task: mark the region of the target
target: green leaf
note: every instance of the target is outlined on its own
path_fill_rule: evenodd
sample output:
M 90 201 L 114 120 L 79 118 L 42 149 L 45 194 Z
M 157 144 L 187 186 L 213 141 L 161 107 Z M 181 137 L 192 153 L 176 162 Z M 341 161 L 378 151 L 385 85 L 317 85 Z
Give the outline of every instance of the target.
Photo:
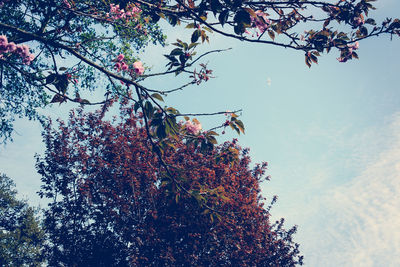
M 268 30 L 268 34 L 273 41 L 275 39 L 275 35 L 274 31 L 270 30 Z
M 367 36 L 368 34 L 368 29 L 365 27 L 363 25 L 360 29 L 360 31 L 363 36 Z
M 179 111 L 172 107 L 168 107 L 166 110 L 168 113 L 169 111 L 169 113 L 174 115 L 179 114 Z
M 369 18 L 364 22 L 367 24 L 376 25 L 376 23 L 374 19 L 370 18 Z
M 205 209 L 202 213 L 204 215 L 208 214 L 210 211 L 209 209 Z
M 244 0 L 233 0 L 233 3 L 235 7 L 240 7 L 242 4 Z
M 156 99 L 161 101 L 164 102 L 164 100 L 161 95 L 157 93 L 153 93 L 151 96 Z
M 203 25 L 203 29 L 211 33 L 213 33 L 213 30 L 211 28 L 204 26 Z
M 157 136 L 160 140 L 164 139 L 167 135 L 165 125 L 162 124 L 158 126 L 156 130 L 156 134 Z
M 179 128 L 178 124 L 176 122 L 176 118 L 172 116 L 167 116 L 166 121 L 166 126 L 168 126 L 172 130 L 174 134 L 178 132 Z
M 182 53 L 179 57 L 179 59 L 181 63 L 182 66 L 184 66 L 187 60 L 186 56 L 183 54 Z
M 236 120 L 238 121 L 235 121 L 236 126 L 238 127 L 240 131 L 244 134 L 244 125 L 242 121 L 240 120 Z
M 240 131 L 238 127 L 234 124 L 232 123 L 230 123 L 230 127 L 233 129 L 240 135 Z
M 188 50 L 189 50 L 197 46 L 198 45 L 200 44 L 198 43 L 192 43 L 188 46 Z
M 53 73 L 49 75 L 46 77 L 46 84 L 51 84 L 55 82 L 57 78 L 57 75 Z
M 221 3 L 220 4 L 219 0 L 211 0 L 210 5 L 211 5 L 211 9 L 214 14 L 214 15 L 221 11 L 223 7 Z
M 209 143 L 214 144 L 214 145 L 218 143 L 215 137 L 211 135 L 206 137 L 208 138 L 207 139 Z
M 249 13 L 246 10 L 242 9 L 235 14 L 234 21 L 235 22 L 238 24 L 244 24 L 246 26 L 250 26 L 251 22 L 251 17 Z
M 318 63 L 318 59 L 315 55 L 311 53 L 310 55 L 310 59 L 315 63 Z
M 167 18 L 168 22 L 173 26 L 176 26 L 177 25 L 179 21 L 178 17 L 177 17 L 173 15 L 168 15 Z
M 197 29 L 197 30 L 194 31 L 191 37 L 191 42 L 193 43 L 197 42 L 197 41 L 201 35 L 201 31 Z
M 185 26 L 187 27 L 184 27 L 190 29 L 191 28 L 195 28 L 196 26 L 196 24 L 195 23 L 191 23 Z
M 54 95 L 54 96 L 50 102 L 51 103 L 61 103 L 66 99 L 61 95 L 58 94 Z
M 54 85 L 58 91 L 64 94 L 66 93 L 68 85 L 68 79 L 67 75 L 63 74 L 62 75 L 58 74 L 50 74 L 50 75 L 46 77 L 46 83 Z
M 170 53 L 170 56 L 174 56 L 183 54 L 183 53 L 182 49 L 178 48 L 173 49 Z
M 214 135 L 219 136 L 219 134 L 214 131 L 210 131 L 206 133 L 208 134 L 206 135 Z
M 244 24 L 242 23 L 239 24 L 234 26 L 234 32 L 238 35 L 242 35 L 245 31 L 246 29 Z
M 136 114 L 137 111 L 141 106 L 142 101 L 141 100 L 137 102 L 134 104 L 134 110 Z
M 223 11 L 219 14 L 219 15 L 218 19 L 221 24 L 221 26 L 225 26 L 224 25 L 228 19 L 229 17 L 229 10 L 227 9 Z
M 246 13 L 247 11 L 250 15 L 251 16 L 255 18 L 257 18 L 257 15 L 253 9 L 249 8 L 244 8 L 245 11 L 246 9 Z
M 310 69 L 311 65 L 311 60 L 307 54 L 305 56 L 305 62 L 306 64 Z
M 148 101 L 147 100 L 144 106 L 144 110 L 143 110 L 146 117 L 150 119 L 151 117 L 152 119 L 153 113 L 153 108 L 152 104 Z

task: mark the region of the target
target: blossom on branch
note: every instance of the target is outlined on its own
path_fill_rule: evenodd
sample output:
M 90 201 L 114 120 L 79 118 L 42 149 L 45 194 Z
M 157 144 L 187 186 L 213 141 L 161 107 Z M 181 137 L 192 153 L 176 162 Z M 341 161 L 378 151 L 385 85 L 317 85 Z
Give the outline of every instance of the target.
M 131 21 L 137 22 L 142 10 L 136 6 L 137 5 L 132 4 L 128 6 L 126 12 L 124 9 L 120 9 L 120 5 L 110 4 L 110 9 L 109 13 L 106 13 L 106 17 L 108 17 L 112 19 L 113 20 L 124 20 L 127 24 L 130 20 Z
M 142 62 L 140 61 L 136 61 L 133 65 L 134 70 L 137 75 L 142 75 L 144 72 L 144 67 L 142 66 Z
M 188 132 L 192 134 L 197 135 L 199 134 L 202 128 L 202 125 L 198 121 L 194 119 L 193 122 L 189 120 L 185 122 L 185 127 Z
M 13 42 L 8 42 L 8 38 L 4 35 L 0 35 L 0 58 L 4 58 L 5 55 L 15 54 L 19 55 L 22 59 L 22 62 L 27 65 L 28 65 L 33 61 L 35 57 L 34 55 L 30 53 L 29 48 L 26 44 L 21 45 L 17 45 Z

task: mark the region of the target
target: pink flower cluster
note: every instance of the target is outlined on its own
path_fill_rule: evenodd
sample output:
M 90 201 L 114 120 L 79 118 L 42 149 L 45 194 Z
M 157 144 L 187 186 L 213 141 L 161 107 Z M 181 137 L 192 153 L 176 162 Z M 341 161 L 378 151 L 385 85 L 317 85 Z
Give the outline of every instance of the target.
M 142 75 L 144 72 L 144 66 L 143 68 L 142 63 L 141 61 L 137 61 L 135 62 L 134 62 L 133 66 L 134 70 L 137 75 Z
M 32 62 L 35 57 L 34 55 L 30 53 L 29 48 L 26 44 L 21 45 L 17 45 L 13 42 L 8 42 L 8 38 L 4 35 L 0 35 L 0 58 L 5 58 L 3 57 L 7 54 L 14 54 L 18 55 L 22 58 L 22 62 L 27 65 L 28 65 Z
M 255 29 L 257 37 L 264 32 L 270 27 L 271 21 L 267 18 L 268 15 L 260 10 L 255 11 L 255 12 L 257 16 L 255 17 L 251 17 L 252 25 L 253 28 Z M 251 34 L 252 33 L 247 30 L 246 31 L 247 34 Z M 254 37 L 254 33 L 252 36 Z
M 358 27 L 358 26 L 362 26 L 365 22 L 363 15 L 362 14 L 359 16 L 354 18 L 353 20 L 353 24 Z
M 63 4 L 68 8 L 71 8 L 72 7 L 68 0 L 63 0 Z
M 124 60 L 125 56 L 122 54 L 120 54 L 116 59 L 116 64 L 115 62 L 114 69 L 115 69 L 119 72 L 120 71 L 125 71 L 133 73 L 132 72 L 134 71 L 136 75 L 142 75 L 144 72 L 144 68 L 141 61 L 137 61 L 133 63 L 133 70 L 129 68 L 129 67 Z
M 341 50 L 341 56 L 338 58 L 336 59 L 340 62 L 347 62 L 348 60 L 353 58 L 353 50 L 357 50 L 359 48 L 359 44 L 357 40 L 354 44 L 348 44 L 347 47 Z
M 258 10 L 254 13 L 258 14 L 256 18 L 252 17 L 252 20 L 256 28 L 257 27 L 260 31 L 261 33 L 265 31 L 265 30 L 269 28 L 271 23 L 266 14 L 260 10 Z
M 125 9 L 120 9 L 119 5 L 111 4 L 110 5 L 110 9 L 109 13 L 106 13 L 106 17 L 108 17 L 112 19 L 113 20 L 124 20 L 126 23 L 132 20 L 136 22 L 138 19 L 142 10 L 139 8 L 134 4 L 129 5 L 127 11 L 123 10 Z
M 351 51 L 356 50 L 359 48 L 359 42 L 357 41 L 353 44 L 348 44 L 347 46 L 349 50 L 349 52 L 353 52 Z
M 201 124 L 196 120 L 193 120 L 193 122 L 189 120 L 185 122 L 185 127 L 188 132 L 194 134 L 194 135 L 198 135 L 200 132 L 202 128 Z

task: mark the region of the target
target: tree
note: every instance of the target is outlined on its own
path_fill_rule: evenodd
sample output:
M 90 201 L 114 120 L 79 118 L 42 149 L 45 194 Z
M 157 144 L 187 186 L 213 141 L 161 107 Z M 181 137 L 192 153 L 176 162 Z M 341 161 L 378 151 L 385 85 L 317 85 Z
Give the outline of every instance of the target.
M 43 259 L 41 255 L 41 248 L 44 238 L 44 234 L 39 224 L 39 222 L 36 216 L 36 211 L 25 202 L 17 199 L 16 196 L 17 193 L 13 186 L 15 186 L 10 178 L 3 174 L 0 177 L 0 266 L 41 266 Z
M 53 103 L 75 102 L 84 105 L 106 105 L 111 98 L 119 98 L 138 102 L 138 109 L 147 109 L 146 115 L 154 108 L 162 109 L 164 122 L 169 114 L 160 103 L 165 96 L 187 86 L 206 81 L 210 78 L 211 72 L 204 64 L 194 69 L 205 54 L 196 57 L 195 50 L 199 42 L 210 41 L 211 32 L 242 41 L 278 46 L 303 52 L 307 66 L 317 62 L 320 55 L 333 49 L 339 51 L 338 61 L 345 62 L 358 56 L 356 51 L 359 47 L 358 41 L 383 34 L 399 35 L 400 23 L 398 19 L 388 19 L 379 24 L 369 17 L 373 0 L 340 0 L 335 3 L 328 1 L 306 1 L 302 0 L 280 1 L 204 0 L 150 1 L 104 0 L 100 1 L 74 0 L 55 1 L 39 0 L 2 0 L 0 12 L 0 57 L 1 72 L 0 137 L 4 141 L 10 138 L 13 130 L 12 123 L 16 116 L 25 116 L 29 118 L 40 118 L 37 108 Z M 167 56 L 167 69 L 160 73 L 151 72 L 137 57 L 137 50 L 145 47 L 149 41 L 164 45 L 164 37 L 157 25 L 161 17 L 175 26 L 182 24 L 193 31 L 191 39 L 185 42 L 178 40 L 174 49 Z M 159 90 L 144 86 L 142 80 L 172 74 L 188 74 L 188 82 L 169 90 Z M 81 97 L 84 90 L 104 90 L 104 100 L 95 102 Z M 144 97 L 150 101 L 142 106 Z
M 167 95 L 210 79 L 213 71 L 200 61 L 210 53 L 223 52 L 219 49 L 196 56 L 196 50 L 200 43 L 208 42 L 214 33 L 242 41 L 278 46 L 299 51 L 305 54 L 305 63 L 310 67 L 324 52 L 339 51 L 338 61 L 343 62 L 358 57 L 359 41 L 382 34 L 399 35 L 400 23 L 398 19 L 388 19 L 378 24 L 369 15 L 373 0 L 307 1 L 299 0 L 281 1 L 202 0 L 152 1 L 103 0 L 99 1 L 75 0 L 51 1 L 41 0 L 2 0 L 0 12 L 0 65 L 1 70 L 0 105 L 0 137 L 4 141 L 10 138 L 13 130 L 12 123 L 16 116 L 42 119 L 36 109 L 52 103 L 74 102 L 80 105 L 101 105 L 101 111 L 92 118 L 97 124 L 90 125 L 93 129 L 75 130 L 77 138 L 72 139 L 67 128 L 62 128 L 62 133 L 48 131 L 44 138 L 49 150 L 44 160 L 39 160 L 38 167 L 44 178 L 43 196 L 55 198 L 45 221 L 52 241 L 46 247 L 52 263 L 108 265 L 110 258 L 116 266 L 127 263 L 159 264 L 142 255 L 152 255 L 152 247 L 157 251 L 163 264 L 190 263 L 189 259 L 204 264 L 249 264 L 252 257 L 262 265 L 274 264 L 291 265 L 301 261 L 296 247 L 291 240 L 292 230 L 285 232 L 280 223 L 274 231 L 268 220 L 268 213 L 261 209 L 258 194 L 257 175 L 242 175 L 249 172 L 244 151 L 229 143 L 216 148 L 218 131 L 228 126 L 239 133 L 244 133 L 244 125 L 238 118 L 237 112 L 228 112 L 226 121 L 208 131 L 201 132 L 201 122 L 192 118 L 199 114 L 183 113 L 162 103 Z M 138 165 L 128 168 L 115 151 L 126 153 L 124 145 L 135 151 L 128 141 L 121 143 L 121 147 L 108 147 L 102 143 L 93 143 L 92 136 L 99 127 L 114 129 L 112 124 L 103 123 L 101 119 L 110 106 L 118 100 L 123 105 L 132 104 L 128 115 L 139 117 L 143 124 L 138 130 L 146 138 L 139 143 L 146 149 L 140 152 L 138 158 L 144 157 L 154 167 L 147 169 Z M 177 40 L 171 52 L 166 55 L 166 69 L 159 73 L 152 72 L 137 56 L 137 51 L 144 48 L 150 41 L 164 45 L 164 37 L 158 25 L 160 18 L 166 19 L 173 27 L 182 24 L 192 32 L 190 40 Z M 186 247 L 180 247 L 184 225 L 199 221 L 200 236 L 213 246 L 203 247 L 190 239 L 186 245 L 194 254 L 183 253 Z M 187 81 L 171 89 L 161 90 L 145 86 L 142 82 L 166 75 L 186 75 Z M 135 184 L 125 184 L 130 172 L 154 180 L 136 191 Z M 158 223 L 160 232 L 152 233 L 152 243 L 135 231 Z M 106 177 L 116 177 L 107 170 L 123 171 L 116 181 L 103 180 L 89 171 L 98 171 L 100 167 Z M 115 134 L 102 141 L 122 142 L 123 123 Z M 104 90 L 104 99 L 94 102 L 90 97 L 90 91 Z M 104 153 L 106 165 L 92 166 L 92 162 L 101 163 L 101 159 L 96 157 L 97 152 Z M 138 203 L 132 203 L 125 196 L 133 193 L 139 195 Z M 155 209 L 162 215 L 159 220 L 147 214 Z M 226 168 L 219 173 L 217 184 L 212 173 L 220 169 L 220 165 Z M 85 118 L 72 118 L 76 125 L 84 124 Z M 91 151 L 90 157 L 80 150 L 74 151 L 71 146 Z M 209 168 L 204 175 L 190 168 Z M 183 126 L 177 123 L 180 116 L 186 120 Z M 80 244 L 84 245 L 81 255 L 76 251 Z M 125 207 L 133 207 L 139 211 L 125 211 Z M 125 219 L 137 228 L 126 227 Z M 225 110 L 201 115 L 223 114 Z M 224 187 L 234 181 L 233 190 Z M 249 211 L 238 203 L 249 204 Z M 174 211 L 179 208 L 185 218 Z M 93 184 L 82 185 L 94 178 Z M 68 154 L 81 156 L 72 159 Z M 209 217 L 217 223 L 205 221 Z M 108 182 L 113 191 L 107 191 Z M 102 255 L 102 263 L 96 255 Z M 251 234 L 262 233 L 261 237 Z
M 53 129 L 49 125 L 43 135 L 46 146 L 45 156 L 37 158 L 37 168 L 42 177 L 43 184 L 40 195 L 52 199 L 45 214 L 45 228 L 50 239 L 46 248 L 49 264 L 53 266 L 292 266 L 303 263 L 297 246 L 291 238 L 297 229 L 284 230 L 282 221 L 274 223 L 270 221 L 269 207 L 263 208 L 264 199 L 260 195 L 260 186 L 267 164 L 258 164 L 251 170 L 248 149 L 242 149 L 234 139 L 215 148 L 202 145 L 206 142 L 205 133 L 198 133 L 195 140 L 172 137 L 174 148 L 169 147 L 163 150 L 164 164 L 152 153 L 143 120 L 143 115 L 136 116 L 133 107 L 125 106 L 121 112 L 121 117 L 111 122 L 102 120 L 101 110 L 94 113 L 72 112 L 68 124 L 59 120 L 59 129 Z M 178 136 L 193 134 L 192 124 L 181 123 Z

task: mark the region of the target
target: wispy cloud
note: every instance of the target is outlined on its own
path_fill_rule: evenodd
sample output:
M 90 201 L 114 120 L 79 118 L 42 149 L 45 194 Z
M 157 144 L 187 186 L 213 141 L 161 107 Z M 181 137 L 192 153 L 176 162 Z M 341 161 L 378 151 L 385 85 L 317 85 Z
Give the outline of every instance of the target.
M 306 262 L 308 266 L 396 266 L 400 266 L 400 130 L 400 114 L 397 114 L 389 125 L 384 129 L 380 129 L 379 134 L 386 137 L 383 151 L 370 151 L 370 158 L 374 161 L 363 161 L 368 164 L 356 177 L 341 185 L 325 191 L 325 195 L 317 200 L 318 207 L 310 209 L 308 222 L 302 232 L 309 236 L 304 246 L 308 254 Z M 367 152 L 368 149 L 359 151 Z

